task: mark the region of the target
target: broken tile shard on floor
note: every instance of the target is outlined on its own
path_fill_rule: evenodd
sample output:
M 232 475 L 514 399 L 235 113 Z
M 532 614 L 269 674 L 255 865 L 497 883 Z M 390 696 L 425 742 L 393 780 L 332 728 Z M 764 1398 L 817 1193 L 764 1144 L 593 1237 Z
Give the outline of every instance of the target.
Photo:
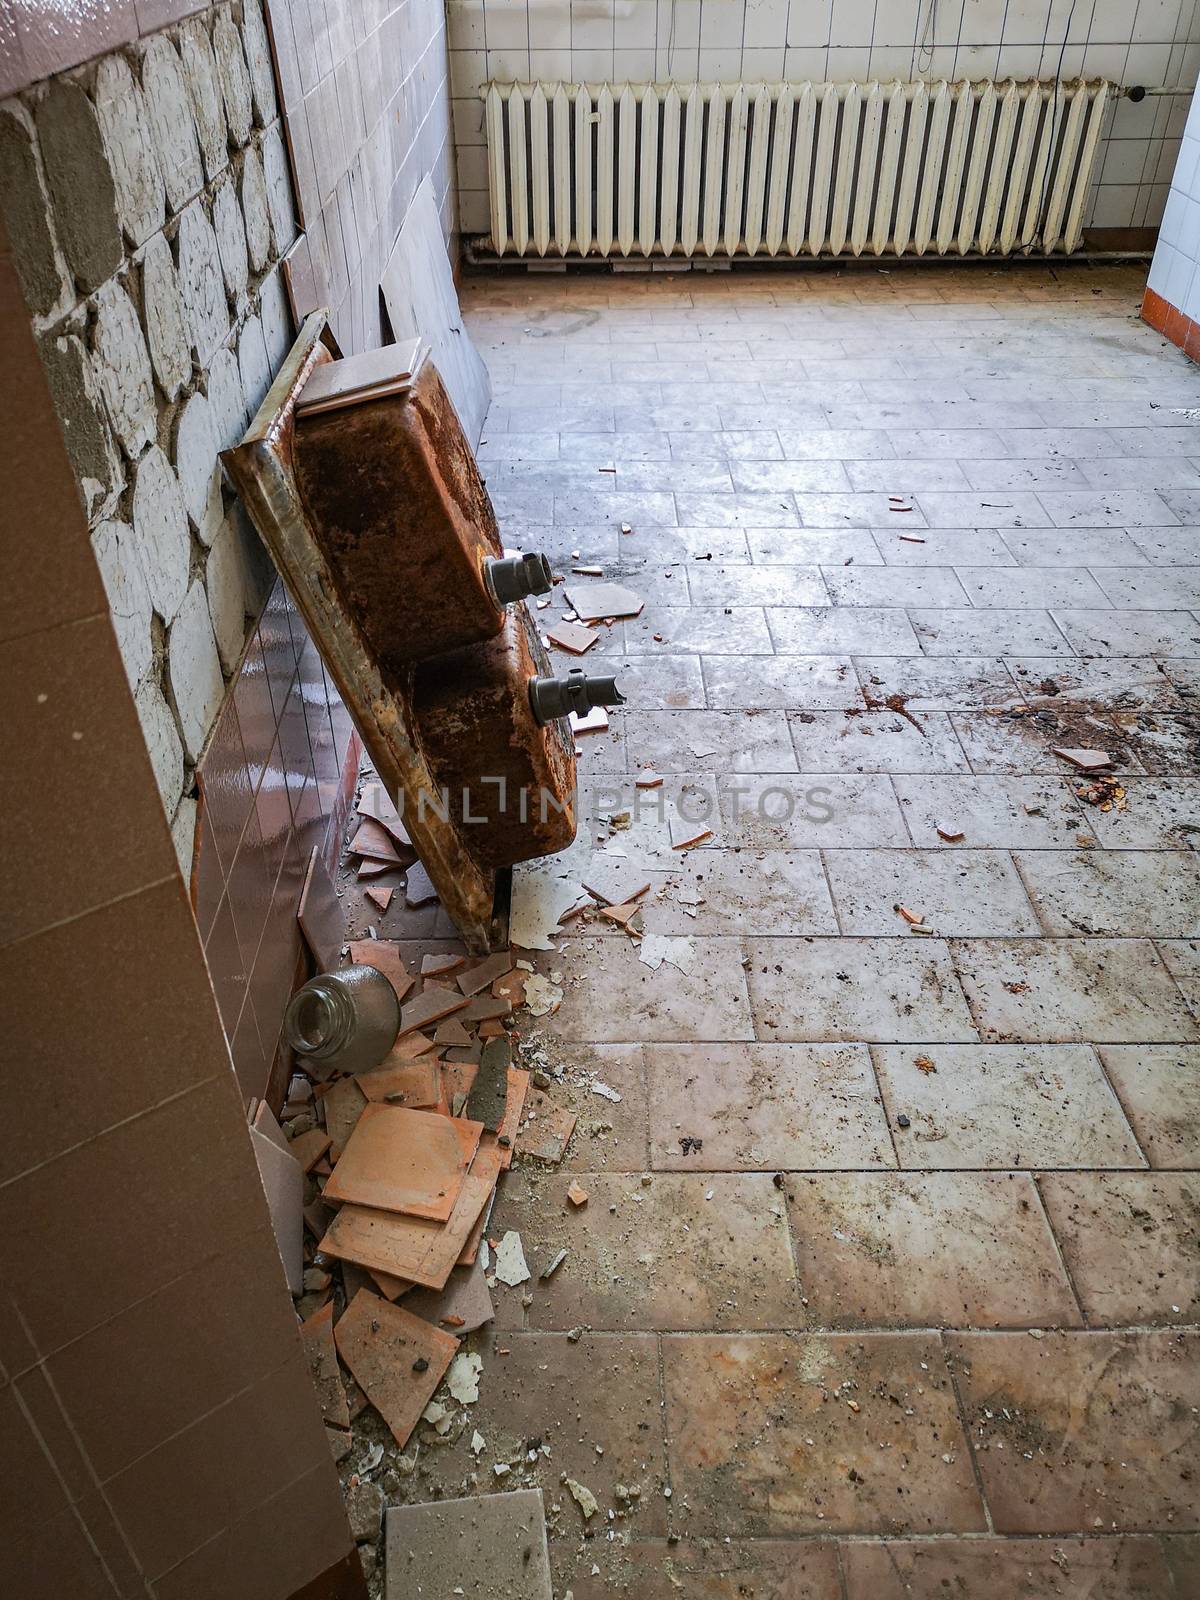
M 326 1423 L 342 1429 L 349 1429 L 350 1419 L 347 1398 L 338 1363 L 334 1337 L 334 1307 L 331 1300 L 301 1325 L 300 1333 L 312 1375 L 323 1417 Z
M 479 1144 L 483 1125 L 458 1118 L 445 1118 L 435 1113 L 372 1103 L 363 1110 L 344 1151 L 325 1187 L 325 1199 L 444 1222 L 449 1218 Z
M 499 1600 L 502 1595 L 522 1600 L 553 1600 L 542 1493 L 538 1488 L 388 1508 L 386 1520 L 385 1600 L 408 1600 L 417 1595 L 442 1596 L 469 1595 L 481 1600 Z
M 454 1336 L 362 1289 L 335 1325 L 334 1334 L 338 1353 L 385 1422 L 399 1446 L 403 1448 L 459 1347 Z

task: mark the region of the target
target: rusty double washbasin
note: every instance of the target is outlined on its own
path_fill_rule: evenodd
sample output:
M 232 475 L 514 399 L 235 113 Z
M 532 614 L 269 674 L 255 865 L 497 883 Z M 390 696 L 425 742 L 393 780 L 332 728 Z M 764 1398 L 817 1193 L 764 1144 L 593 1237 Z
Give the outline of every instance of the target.
M 551 590 L 550 566 L 541 554 L 505 554 L 491 502 L 451 401 L 423 344 L 412 342 L 314 366 L 299 392 L 294 409 L 291 468 L 326 581 L 334 584 L 340 606 L 377 662 L 381 682 L 409 709 L 413 737 L 434 785 L 423 801 L 458 834 L 467 853 L 485 873 L 563 849 L 575 837 L 575 758 L 568 713 L 619 699 L 611 679 L 590 679 L 578 671 L 556 680 L 524 598 Z

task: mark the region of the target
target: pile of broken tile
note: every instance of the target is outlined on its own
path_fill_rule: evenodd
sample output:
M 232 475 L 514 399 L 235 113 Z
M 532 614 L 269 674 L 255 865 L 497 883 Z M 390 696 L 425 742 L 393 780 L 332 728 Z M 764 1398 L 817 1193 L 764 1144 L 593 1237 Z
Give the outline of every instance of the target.
M 399 943 L 373 937 L 330 948 L 335 934 L 322 921 L 330 880 L 315 860 L 301 909 L 301 922 L 318 964 L 336 965 L 335 956 L 373 966 L 390 980 L 400 1004 L 400 1029 L 387 1059 L 367 1072 L 322 1074 L 314 1062 L 294 1074 L 279 1122 L 264 1102 L 251 1108 L 252 1133 L 270 1198 L 270 1164 L 286 1161 L 304 1187 L 290 1198 L 304 1238 L 289 1239 L 289 1207 L 274 1197 L 272 1211 L 333 1456 L 350 1469 L 347 1507 L 367 1565 L 371 1567 L 386 1496 L 370 1477 L 396 1458 L 372 1418 L 377 1415 L 402 1453 L 420 1424 L 447 1434 L 478 1396 L 482 1361 L 462 1341 L 494 1316 L 490 1291 L 498 1281 L 513 1288 L 530 1279 L 518 1233 L 489 1241 L 487 1229 L 499 1179 L 518 1150 L 524 1159 L 555 1165 L 563 1159 L 575 1127 L 575 1115 L 551 1102 L 546 1075 L 514 1065 L 515 1012 L 547 982 L 507 950 L 480 959 L 439 952 L 422 956 L 419 971 L 408 971 Z M 358 825 L 349 847 L 362 867 L 412 856 L 402 824 L 379 784 L 366 783 L 358 803 Z M 540 1091 L 525 1108 L 532 1075 Z

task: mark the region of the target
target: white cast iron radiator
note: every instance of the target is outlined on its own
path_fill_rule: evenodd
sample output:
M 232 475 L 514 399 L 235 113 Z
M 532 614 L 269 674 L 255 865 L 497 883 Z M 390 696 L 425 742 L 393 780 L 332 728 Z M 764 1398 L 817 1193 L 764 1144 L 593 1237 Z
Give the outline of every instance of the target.
M 1113 87 L 1105 82 L 984 82 L 673 85 L 490 84 L 485 87 L 492 248 L 498 256 L 750 256 L 1052 253 L 1078 248 L 1101 126 Z

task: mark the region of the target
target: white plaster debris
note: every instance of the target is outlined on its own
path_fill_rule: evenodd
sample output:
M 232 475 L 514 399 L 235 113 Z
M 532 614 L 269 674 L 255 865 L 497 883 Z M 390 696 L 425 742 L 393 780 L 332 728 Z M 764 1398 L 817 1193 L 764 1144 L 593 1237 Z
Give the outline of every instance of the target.
M 170 249 L 160 233 L 147 244 L 143 257 L 142 286 L 143 309 L 149 353 L 159 385 L 168 400 L 176 399 L 192 375 L 192 367 L 187 318 Z
M 502 1283 L 510 1287 L 515 1287 L 530 1280 L 531 1275 L 527 1266 L 519 1233 L 514 1230 L 510 1230 L 504 1234 L 496 1248 L 495 1257 L 495 1277 Z
M 422 1419 L 431 1425 L 439 1435 L 445 1435 L 448 1431 L 453 1422 L 455 1413 L 441 1403 L 435 1400 L 430 1402 L 422 1413 Z
M 595 1495 L 585 1486 L 571 1478 L 564 1478 L 564 1484 L 579 1507 L 585 1522 L 589 1521 L 598 1512 L 599 1508 Z
M 115 278 L 96 291 L 96 320 L 93 344 L 98 381 L 114 430 L 131 459 L 136 459 L 155 439 L 156 421 L 151 363 L 145 339 L 133 302 Z
M 620 1103 L 623 1095 L 600 1080 L 595 1080 L 589 1085 L 592 1093 L 613 1103 Z
M 461 1352 L 453 1358 L 447 1376 L 447 1385 L 453 1398 L 463 1404 L 471 1404 L 479 1399 L 479 1380 L 483 1365 L 482 1357 L 476 1352 Z
M 694 940 L 689 936 L 670 936 L 646 933 L 643 937 L 638 952 L 638 961 L 657 971 L 664 962 L 671 965 L 684 974 L 690 974 L 694 967 L 696 954 Z
M 472 1435 L 470 1446 L 471 1451 L 477 1456 L 486 1448 L 486 1441 L 479 1431 L 475 1430 Z
M 165 184 L 168 202 L 172 210 L 180 210 L 203 186 L 204 175 L 191 101 L 180 59 L 170 38 L 159 33 L 148 41 L 143 52 L 141 73 L 147 113 L 159 166 Z
M 519 866 L 513 872 L 510 912 L 509 936 L 512 944 L 520 948 L 547 950 L 555 948 L 551 936 L 557 932 L 560 917 L 579 898 L 580 888 L 578 882 L 544 870 L 528 869 Z
M 144 455 L 137 468 L 132 505 L 133 528 L 154 608 L 167 624 L 173 620 L 187 592 L 190 568 L 190 546 L 187 517 L 180 488 L 170 464 L 162 450 L 155 445 Z
M 542 1016 L 553 1013 L 561 1003 L 563 996 L 563 989 L 538 973 L 532 973 L 526 981 L 525 990 L 525 1004 L 533 1016 Z

